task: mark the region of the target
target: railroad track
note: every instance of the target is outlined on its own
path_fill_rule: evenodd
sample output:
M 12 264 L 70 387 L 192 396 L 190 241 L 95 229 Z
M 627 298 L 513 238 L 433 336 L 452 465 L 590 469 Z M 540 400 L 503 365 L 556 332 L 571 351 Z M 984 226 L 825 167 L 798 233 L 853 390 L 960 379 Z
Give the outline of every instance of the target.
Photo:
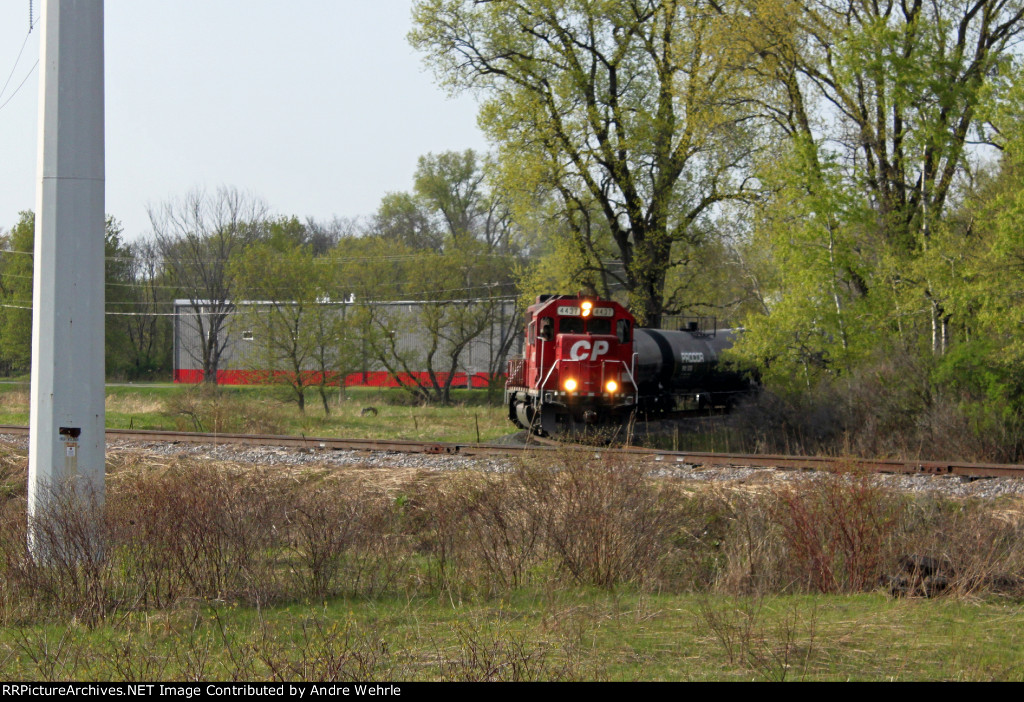
M 1014 477 L 1024 479 L 1024 465 L 968 463 L 949 461 L 923 461 L 892 459 L 868 459 L 849 457 L 826 457 L 679 451 L 670 451 L 637 447 L 620 448 L 568 446 L 532 436 L 526 445 L 454 443 L 400 440 L 350 439 L 277 435 L 259 435 L 139 430 L 107 429 L 107 440 L 115 439 L 143 442 L 259 445 L 297 448 L 312 451 L 346 450 L 477 457 L 520 454 L 525 451 L 556 452 L 571 448 L 595 452 L 595 456 L 623 455 L 665 466 L 736 467 L 757 467 L 787 470 L 854 470 L 881 473 L 960 476 L 970 478 Z M 0 425 L 0 434 L 28 436 L 29 427 L 14 425 Z

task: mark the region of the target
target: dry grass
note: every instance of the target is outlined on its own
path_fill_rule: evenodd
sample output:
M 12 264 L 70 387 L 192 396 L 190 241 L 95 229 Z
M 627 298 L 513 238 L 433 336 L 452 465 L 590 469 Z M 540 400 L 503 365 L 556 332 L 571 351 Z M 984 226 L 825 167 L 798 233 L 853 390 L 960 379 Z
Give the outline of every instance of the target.
M 0 411 L 5 412 L 28 412 L 30 404 L 30 394 L 28 389 L 17 388 L 15 389 L 7 389 L 0 393 Z
M 130 449 L 112 449 L 108 456 L 108 521 L 131 524 L 125 533 L 137 534 L 143 524 L 158 541 L 176 532 L 198 540 L 220 532 L 225 542 L 216 546 L 225 573 L 252 556 L 249 538 L 268 540 L 257 548 L 268 561 L 258 567 L 274 573 L 285 549 L 294 548 L 294 529 L 309 529 L 318 524 L 348 528 L 365 517 L 373 523 L 364 530 L 402 543 L 397 559 L 429 558 L 421 563 L 437 569 L 433 583 L 503 592 L 526 584 L 557 581 L 611 588 L 626 584 L 641 587 L 727 591 L 871 591 L 907 552 L 955 561 L 971 591 L 985 587 L 986 578 L 1024 574 L 1024 501 L 1007 499 L 983 503 L 912 497 L 887 492 L 868 475 L 823 475 L 795 484 L 685 484 L 647 478 L 640 469 L 623 462 L 592 460 L 590 452 L 564 452 L 550 465 L 532 459 L 510 474 L 450 473 L 375 465 L 310 465 L 263 467 L 257 465 L 178 456 L 157 456 Z M 23 510 L 26 459 L 23 450 L 0 451 L 0 483 L 7 512 Z M 195 585 L 193 595 L 222 597 L 231 589 L 225 581 L 209 587 Z M 288 597 L 288 588 L 271 582 L 277 597 Z M 306 525 L 296 521 L 296 513 L 307 513 Z
M 166 412 L 167 402 L 164 398 L 142 394 L 120 394 L 116 395 L 108 395 L 105 402 L 105 408 L 107 412 L 133 415 L 148 414 L 157 414 Z
M 895 629 L 922 611 L 879 597 L 893 590 L 892 577 L 905 578 L 900 595 L 930 595 L 972 606 L 997 596 L 1013 603 L 1024 597 L 1024 501 L 969 502 L 892 494 L 862 475 L 824 475 L 796 484 L 695 485 L 652 479 L 629 463 L 593 461 L 591 452 L 566 451 L 543 463 L 534 460 L 504 474 L 318 465 L 276 468 L 118 449 L 110 451 L 106 506 L 102 512 L 60 499 L 36 526 L 59 554 L 62 543 L 75 543 L 74 559 L 34 560 L 26 550 L 25 493 L 14 491 L 0 499 L 0 623 L 23 638 L 0 640 L 0 672 L 7 653 L 33 663 L 32 675 L 49 680 L 82 674 L 88 634 L 72 629 L 66 638 L 53 634 L 68 623 L 107 632 L 144 618 L 146 635 L 167 638 L 170 653 L 153 654 L 138 630 L 104 649 L 106 675 L 117 679 L 306 678 L 422 676 L 455 680 L 520 680 L 601 677 L 585 652 L 597 644 L 597 630 L 639 627 L 648 639 L 612 644 L 617 656 L 678 666 L 678 614 L 645 608 L 644 599 L 684 592 L 696 646 L 718 651 L 710 677 L 785 679 L 826 674 L 839 661 L 846 671 L 891 669 L 894 654 L 887 650 L 863 657 L 872 635 L 923 647 Z M 816 601 L 779 599 L 837 593 L 873 593 L 873 605 L 855 619 L 836 611 L 826 622 Z M 24 484 L 24 452 L 0 450 L 0 471 L 8 482 Z M 310 614 L 275 625 L 266 618 L 310 603 L 326 608 L 342 596 L 341 612 Z M 435 608 L 478 603 L 489 615 L 471 622 Z M 905 571 L 906 561 L 943 563 L 944 587 L 930 574 Z M 1003 663 L 964 661 L 966 679 L 982 677 Z M 242 635 L 230 611 L 248 606 L 258 613 Z M 403 635 L 387 635 L 377 621 L 385 610 Z M 542 613 L 536 628 L 525 633 L 515 622 Z M 367 613 L 365 626 L 353 625 L 351 609 Z M 614 603 L 593 608 L 594 592 Z
M 947 592 L 968 594 L 1024 591 L 1024 502 L 1007 500 L 982 503 L 911 497 L 887 492 L 868 474 L 822 475 L 797 483 L 687 484 L 651 479 L 624 461 L 594 460 L 591 452 L 564 451 L 544 464 L 534 457 L 509 474 L 450 473 L 375 465 L 310 465 L 265 467 L 186 456 L 154 456 L 130 449 L 112 449 L 108 457 L 107 538 L 123 544 L 110 553 L 128 559 L 113 570 L 134 579 L 136 591 L 106 598 L 115 607 L 133 598 L 160 607 L 191 597 L 267 602 L 312 595 L 442 592 L 499 595 L 525 587 L 593 587 L 754 594 L 793 592 L 870 592 L 907 575 L 902 559 L 911 555 L 950 563 Z M 24 452 L 0 452 L 0 484 L 7 485 L 5 513 L 24 514 Z M 31 595 L 36 589 L 38 573 L 15 569 L 8 574 Z M 9 564 L 24 561 L 13 538 Z

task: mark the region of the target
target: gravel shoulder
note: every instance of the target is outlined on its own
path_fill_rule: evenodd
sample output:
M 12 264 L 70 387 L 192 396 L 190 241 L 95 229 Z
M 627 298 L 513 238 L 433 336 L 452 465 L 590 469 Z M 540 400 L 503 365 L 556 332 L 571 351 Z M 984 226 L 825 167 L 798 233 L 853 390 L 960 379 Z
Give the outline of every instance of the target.
M 238 466 L 325 469 L 420 470 L 434 472 L 473 470 L 488 472 L 508 472 L 514 470 L 522 459 L 511 457 L 473 458 L 440 454 L 408 454 L 393 452 L 340 451 L 312 451 L 287 447 L 141 442 L 120 440 L 108 442 L 108 460 L 119 463 L 144 464 L 148 456 L 161 464 L 175 459 L 227 463 Z M 880 474 L 874 477 L 881 485 L 894 490 L 913 493 L 925 493 L 958 498 L 995 498 L 1005 496 L 1024 496 L 1024 480 L 1009 478 L 969 479 L 953 476 Z M 708 468 L 686 464 L 652 467 L 651 477 L 703 484 L 759 486 L 784 485 L 823 479 L 825 474 L 813 471 L 785 470 L 758 467 Z M 16 450 L 27 451 L 27 438 L 0 434 L 0 443 Z M 524 460 L 536 460 L 529 456 Z

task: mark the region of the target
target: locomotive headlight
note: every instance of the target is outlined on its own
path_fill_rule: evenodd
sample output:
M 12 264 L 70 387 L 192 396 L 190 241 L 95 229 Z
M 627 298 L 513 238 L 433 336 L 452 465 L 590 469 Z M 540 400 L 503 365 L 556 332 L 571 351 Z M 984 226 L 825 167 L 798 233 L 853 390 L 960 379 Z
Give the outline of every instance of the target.
M 575 391 L 577 387 L 577 382 L 573 379 L 569 378 L 564 383 L 564 387 L 566 391 L 571 392 Z
M 583 317 L 586 317 L 590 315 L 592 310 L 593 304 L 589 301 L 583 301 L 581 307 L 581 312 Z
M 618 383 L 613 380 L 609 380 L 605 387 L 608 393 L 615 393 L 618 389 Z

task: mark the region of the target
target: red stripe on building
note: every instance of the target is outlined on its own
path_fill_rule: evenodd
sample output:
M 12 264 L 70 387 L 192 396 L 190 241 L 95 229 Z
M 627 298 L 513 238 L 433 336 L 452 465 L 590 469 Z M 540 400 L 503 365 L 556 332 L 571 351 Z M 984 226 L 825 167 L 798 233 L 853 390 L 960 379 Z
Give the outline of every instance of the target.
M 423 372 L 395 375 L 385 372 L 376 371 L 345 375 L 344 382 L 345 387 L 370 387 L 393 388 L 417 385 L 433 388 L 429 373 Z M 291 375 L 285 371 L 217 370 L 217 385 L 260 385 L 289 383 Z M 476 373 L 471 376 L 465 373 L 455 373 L 451 387 L 466 387 L 469 381 L 474 388 L 488 388 L 490 376 L 485 373 Z M 174 371 L 174 383 L 197 384 L 203 382 L 204 376 L 203 370 L 193 369 L 179 369 Z M 321 372 L 307 371 L 303 373 L 304 383 L 308 385 L 318 385 L 322 377 Z M 327 373 L 327 385 L 339 386 L 339 373 Z M 437 382 L 443 386 L 450 374 L 444 373 L 436 373 Z

